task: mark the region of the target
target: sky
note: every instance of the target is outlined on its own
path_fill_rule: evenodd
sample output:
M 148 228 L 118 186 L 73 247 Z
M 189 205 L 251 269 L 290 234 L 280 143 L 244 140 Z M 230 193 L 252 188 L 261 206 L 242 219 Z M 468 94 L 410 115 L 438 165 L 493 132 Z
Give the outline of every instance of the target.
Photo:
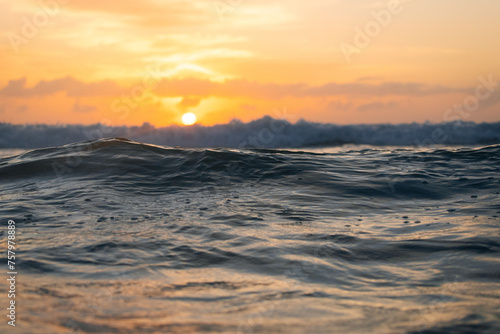
M 458 120 L 481 122 L 500 121 L 500 53 L 500 0 L 380 0 L 209 0 L 205 1 L 137 0 L 0 0 L 0 122 L 19 124 L 79 124 L 140 125 L 146 122 L 158 127 L 181 123 L 182 115 L 189 112 L 195 114 L 199 123 L 206 125 L 225 123 L 235 119 L 247 122 L 267 115 L 295 122 L 301 119 L 335 124 L 437 122 Z

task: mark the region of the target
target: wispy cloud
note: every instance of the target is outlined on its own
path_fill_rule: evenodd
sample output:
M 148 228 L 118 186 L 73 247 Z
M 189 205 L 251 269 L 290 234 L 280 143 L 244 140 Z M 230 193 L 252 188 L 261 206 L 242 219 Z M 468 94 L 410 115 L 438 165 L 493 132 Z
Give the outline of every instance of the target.
M 10 80 L 6 86 L 0 90 L 0 95 L 7 97 L 24 97 L 45 96 L 54 94 L 60 92 L 64 92 L 70 97 L 93 96 L 98 96 L 118 94 L 124 91 L 116 83 L 110 80 L 88 83 L 83 82 L 70 77 L 66 77 L 58 79 L 45 81 L 46 80 L 40 81 L 32 87 L 26 87 L 27 79 L 23 78 L 15 80 Z
M 232 98 L 237 97 L 244 97 L 264 99 L 291 97 L 363 96 L 423 96 L 467 92 L 471 88 L 458 88 L 442 86 L 433 86 L 417 83 L 404 83 L 392 82 L 377 84 L 347 83 L 342 84 L 333 82 L 316 86 L 312 86 L 305 83 L 285 84 L 261 83 L 238 79 L 221 82 L 192 78 L 183 79 L 162 79 L 157 88 L 152 91 L 155 95 L 163 97 L 172 97 L 189 96 L 201 98 L 212 97 Z M 120 94 L 125 90 L 112 80 L 107 80 L 87 83 L 70 77 L 51 80 L 43 80 L 30 87 L 26 87 L 27 79 L 23 78 L 15 80 L 10 80 L 6 86 L 0 90 L 0 95 L 15 97 L 45 96 L 60 92 L 64 92 L 69 96 L 77 97 L 82 96 L 103 96 Z

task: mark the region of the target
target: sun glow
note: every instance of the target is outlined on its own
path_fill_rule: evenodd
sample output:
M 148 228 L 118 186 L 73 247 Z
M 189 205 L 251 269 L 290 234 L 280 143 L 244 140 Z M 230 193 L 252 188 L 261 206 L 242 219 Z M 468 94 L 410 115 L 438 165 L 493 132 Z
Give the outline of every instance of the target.
M 195 124 L 197 119 L 195 114 L 188 112 L 190 113 L 185 113 L 182 117 L 182 123 L 187 126 Z

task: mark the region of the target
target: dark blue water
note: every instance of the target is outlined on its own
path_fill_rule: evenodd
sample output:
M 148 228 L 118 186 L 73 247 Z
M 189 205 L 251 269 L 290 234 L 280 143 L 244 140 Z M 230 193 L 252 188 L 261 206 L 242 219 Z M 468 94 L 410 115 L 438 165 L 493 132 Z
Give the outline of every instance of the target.
M 18 244 L 18 333 L 336 333 L 495 333 L 500 332 L 500 146 L 421 148 L 348 147 L 307 150 L 250 150 L 165 148 L 119 139 L 108 139 L 36 150 L 0 159 L 1 240 L 7 239 L 7 219 L 16 220 Z M 6 295 L 7 284 L 1 284 L 0 293 Z

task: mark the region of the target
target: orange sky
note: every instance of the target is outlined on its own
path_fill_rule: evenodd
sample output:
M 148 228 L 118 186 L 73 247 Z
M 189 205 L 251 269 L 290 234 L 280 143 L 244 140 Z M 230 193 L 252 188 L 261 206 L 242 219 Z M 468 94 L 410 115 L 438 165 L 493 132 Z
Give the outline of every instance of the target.
M 312 121 L 344 124 L 367 123 L 440 122 L 444 120 L 461 119 L 467 121 L 500 121 L 500 86 L 481 83 L 500 80 L 500 19 L 500 0 L 439 0 L 393 0 L 383 1 L 361 0 L 275 0 L 142 1 L 66 0 L 0 0 L 0 122 L 61 124 L 94 123 L 137 125 L 147 122 L 157 126 L 179 123 L 183 114 L 189 112 L 196 114 L 200 123 L 208 125 L 227 122 L 234 118 L 247 121 L 267 115 L 286 118 L 293 122 L 302 118 Z M 468 110 L 448 110 L 463 103 L 469 104 Z

